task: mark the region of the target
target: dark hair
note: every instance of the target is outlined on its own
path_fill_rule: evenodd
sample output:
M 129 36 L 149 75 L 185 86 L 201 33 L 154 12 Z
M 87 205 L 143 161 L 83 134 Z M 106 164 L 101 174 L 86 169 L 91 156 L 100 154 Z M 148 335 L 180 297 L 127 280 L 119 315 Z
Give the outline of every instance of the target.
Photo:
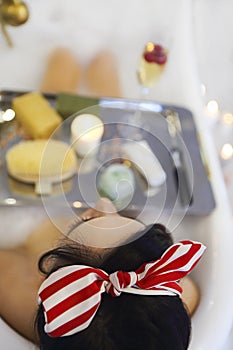
M 74 350 L 135 350 L 143 348 L 147 350 L 183 350 L 188 348 L 190 333 L 190 318 L 179 296 L 145 296 L 122 293 L 120 297 L 114 298 L 104 292 L 100 307 L 88 328 L 71 336 L 56 338 L 52 338 L 44 332 L 44 317 L 42 307 L 39 307 L 36 322 L 41 350 L 61 350 L 65 349 Z M 118 270 L 129 271 L 134 270 L 144 263 L 159 258 L 172 243 L 171 234 L 161 224 L 155 224 L 142 236 L 135 241 L 114 249 L 111 254 L 104 257 L 88 255 L 88 248 L 82 249 L 74 244 L 62 246 L 48 252 L 42 256 L 39 262 L 39 269 L 48 275 L 62 266 L 77 264 L 84 264 L 103 269 L 110 274 Z

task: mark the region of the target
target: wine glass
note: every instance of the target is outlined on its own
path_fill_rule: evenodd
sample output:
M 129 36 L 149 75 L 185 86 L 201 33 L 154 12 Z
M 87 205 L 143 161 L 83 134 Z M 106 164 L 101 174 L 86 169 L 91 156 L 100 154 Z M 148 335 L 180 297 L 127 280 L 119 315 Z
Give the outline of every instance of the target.
M 151 42 L 147 42 L 145 46 L 141 56 L 137 73 L 138 80 L 141 86 L 141 93 L 143 97 L 148 95 L 150 90 L 153 86 L 161 77 L 163 73 L 166 66 L 167 60 L 168 51 L 162 45 Z
M 137 70 L 137 75 L 141 88 L 141 93 L 140 100 L 145 100 L 148 95 L 150 90 L 153 86 L 160 78 L 164 71 L 167 61 L 167 51 L 162 45 L 151 42 L 147 42 L 145 46 L 139 61 L 139 66 Z M 142 111 L 140 107 L 139 107 L 134 114 L 128 117 L 129 127 L 128 125 L 128 130 L 132 130 L 129 136 L 133 139 L 138 140 L 143 139 L 144 130 L 148 128 L 142 116 Z

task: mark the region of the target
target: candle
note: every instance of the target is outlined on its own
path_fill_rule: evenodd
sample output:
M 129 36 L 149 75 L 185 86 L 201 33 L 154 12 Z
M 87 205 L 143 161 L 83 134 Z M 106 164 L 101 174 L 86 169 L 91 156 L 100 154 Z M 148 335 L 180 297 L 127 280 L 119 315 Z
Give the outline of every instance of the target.
M 80 157 L 83 157 L 89 154 L 94 154 L 97 152 L 99 145 L 101 139 L 104 131 L 104 125 L 101 119 L 95 115 L 91 114 L 83 114 L 78 116 L 72 121 L 71 126 L 71 141 L 75 150 Z

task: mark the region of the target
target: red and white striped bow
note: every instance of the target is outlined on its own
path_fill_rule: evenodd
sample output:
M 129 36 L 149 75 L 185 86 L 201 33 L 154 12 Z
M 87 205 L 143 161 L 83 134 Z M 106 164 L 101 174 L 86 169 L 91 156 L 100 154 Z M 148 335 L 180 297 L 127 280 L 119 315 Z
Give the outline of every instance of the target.
M 114 297 L 118 296 L 123 292 L 146 295 L 167 295 L 172 296 L 181 294 L 182 289 L 177 282 L 191 271 L 203 255 L 205 246 L 198 242 L 186 240 L 173 245 L 167 249 L 160 259 L 144 264 L 135 271 L 129 272 L 117 271 L 109 275 L 105 271 L 87 266 L 81 265 L 74 265 L 61 268 L 49 276 L 42 284 L 39 290 L 39 301 L 43 306 L 45 318 L 45 332 L 54 337 L 68 336 L 83 330 L 88 327 L 97 311 L 101 301 L 101 296 L 103 292 L 107 292 Z

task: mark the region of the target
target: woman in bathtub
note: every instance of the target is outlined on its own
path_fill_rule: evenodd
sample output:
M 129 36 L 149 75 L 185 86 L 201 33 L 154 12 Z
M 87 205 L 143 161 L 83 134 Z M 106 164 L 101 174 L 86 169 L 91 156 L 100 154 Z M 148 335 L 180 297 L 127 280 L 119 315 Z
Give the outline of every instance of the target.
M 0 252 L 0 264 L 2 275 L 0 282 L 0 314 L 5 321 L 23 336 L 40 345 L 41 349 L 56 349 L 109 350 L 144 349 L 178 350 L 187 349 L 190 336 L 190 314 L 195 310 L 196 302 L 189 298 L 196 289 L 187 277 L 182 278 L 189 273 L 201 257 L 205 249 L 202 244 L 190 241 L 183 241 L 178 244 L 172 244 L 172 237 L 160 223 L 147 228 L 138 221 L 120 216 L 116 213 L 111 202 L 105 199 L 100 199 L 95 208 L 88 210 L 82 214 L 82 221 L 78 221 L 69 230 L 69 238 L 65 238 L 51 223 L 47 222 L 30 235 L 24 245 L 14 249 Z M 90 235 L 85 245 L 85 234 L 91 230 L 92 234 L 100 234 L 108 227 L 108 242 L 93 244 Z M 109 237 L 114 230 L 122 237 L 130 238 L 129 243 L 119 245 Z M 138 235 L 132 238 L 134 233 Z M 81 239 L 77 239 L 80 233 Z

